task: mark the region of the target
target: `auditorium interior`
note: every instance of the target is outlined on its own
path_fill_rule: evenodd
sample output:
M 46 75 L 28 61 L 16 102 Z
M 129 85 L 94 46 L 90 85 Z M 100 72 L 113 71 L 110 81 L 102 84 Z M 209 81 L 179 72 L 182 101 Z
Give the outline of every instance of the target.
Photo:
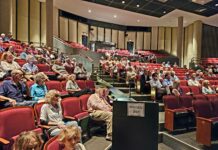
M 218 150 L 218 0 L 0 0 L 0 146 L 0 150 Z

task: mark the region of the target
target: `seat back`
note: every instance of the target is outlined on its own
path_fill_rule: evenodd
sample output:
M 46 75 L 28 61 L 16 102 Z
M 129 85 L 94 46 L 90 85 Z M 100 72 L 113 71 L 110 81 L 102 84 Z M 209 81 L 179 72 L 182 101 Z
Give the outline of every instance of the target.
M 86 88 L 93 89 L 95 89 L 95 84 L 93 80 L 86 80 Z
M 63 91 L 61 83 L 58 81 L 47 81 L 46 84 L 48 90 L 50 90 L 54 89 L 60 92 Z
M 198 95 L 193 95 L 193 98 L 196 100 L 207 100 L 206 96 L 202 94 L 196 94 Z
M 211 102 L 213 110 L 213 113 L 214 117 L 218 117 L 218 100 L 215 100 L 211 101 Z
M 65 80 L 63 81 L 61 81 L 62 89 L 65 90 L 66 90 L 66 85 L 67 81 Z
M 199 117 L 209 118 L 213 117 L 212 106 L 210 102 L 209 101 L 201 100 L 195 100 L 194 102 L 193 100 L 193 105 L 195 112 L 196 116 Z
M 85 89 L 86 87 L 86 81 L 84 80 L 76 80 L 76 82 L 81 89 Z
M 201 91 L 199 87 L 195 86 L 189 86 L 191 90 L 192 93 L 195 94 L 201 94 Z
M 165 109 L 177 109 L 182 107 L 180 105 L 178 99 L 176 96 L 169 95 L 165 95 L 164 97 L 163 95 L 164 106 L 165 104 Z
M 192 107 L 192 103 L 193 97 L 188 95 L 182 95 L 184 96 L 180 96 L 180 102 L 181 106 L 182 106 L 186 108 L 191 108 Z
M 64 98 L 61 102 L 61 104 L 63 116 L 68 116 L 73 117 L 78 114 L 82 112 L 80 101 L 80 99 L 76 97 L 67 97 L 69 98 Z
M 50 71 L 50 66 L 46 64 L 37 64 L 37 66 L 39 70 L 39 72 L 46 72 Z
M 206 95 L 205 95 L 207 99 L 207 100 L 211 101 L 216 100 L 218 100 L 218 98 L 216 94 L 208 94 Z
M 44 148 L 43 150 L 59 150 L 60 149 L 60 145 L 57 139 L 59 137 L 57 136 L 55 137 L 54 137 L 50 139 L 45 143 Z
M 182 95 L 186 95 L 186 93 L 190 92 L 190 90 L 188 86 L 180 86 L 180 87 L 182 91 Z
M 187 80 L 180 80 L 180 86 L 187 86 Z M 184 79 L 184 78 L 183 77 L 183 79 Z
M 3 109 L 0 112 L 0 137 L 2 137 L 8 140 L 10 140 L 12 137 L 17 135 L 24 131 L 28 131 L 32 130 L 36 128 L 35 123 L 35 118 L 33 109 L 30 107 L 25 106 L 21 107 L 14 107 Z
M 88 110 L 87 105 L 88 100 L 90 96 L 90 94 L 86 94 L 79 97 L 81 103 L 81 107 L 83 111 L 87 111 Z
M 38 103 L 34 105 L 34 111 L 37 123 L 40 124 L 40 119 L 41 107 L 45 104 L 47 103 L 45 102 L 41 102 L 43 103 Z

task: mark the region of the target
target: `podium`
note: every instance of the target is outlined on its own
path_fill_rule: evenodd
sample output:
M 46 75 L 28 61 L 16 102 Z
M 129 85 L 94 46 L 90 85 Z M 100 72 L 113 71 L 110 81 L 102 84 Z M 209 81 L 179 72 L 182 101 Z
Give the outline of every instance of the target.
M 142 102 L 122 101 L 114 101 L 113 104 L 113 133 L 112 150 L 158 150 L 158 120 L 159 108 L 158 103 L 152 102 Z

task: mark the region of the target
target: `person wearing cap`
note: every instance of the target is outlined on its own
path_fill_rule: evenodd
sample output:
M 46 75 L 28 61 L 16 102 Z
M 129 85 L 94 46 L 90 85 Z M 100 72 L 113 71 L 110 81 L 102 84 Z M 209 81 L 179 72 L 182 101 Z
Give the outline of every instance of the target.
M 21 106 L 32 106 L 37 102 L 35 101 L 29 100 L 25 100 L 27 97 L 27 90 L 25 85 L 22 81 L 23 73 L 21 70 L 16 70 L 16 69 L 11 72 L 11 79 L 9 80 L 4 80 L 2 84 L 0 86 L 0 95 L 16 100 L 16 105 Z M 8 106 L 11 104 L 6 104 L 4 105 Z

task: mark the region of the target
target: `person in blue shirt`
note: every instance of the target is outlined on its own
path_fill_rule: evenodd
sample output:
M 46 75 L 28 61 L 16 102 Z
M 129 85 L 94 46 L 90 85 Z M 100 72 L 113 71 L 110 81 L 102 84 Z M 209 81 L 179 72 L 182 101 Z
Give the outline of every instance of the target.
M 47 88 L 45 84 L 46 77 L 45 77 L 44 73 L 39 73 L 35 75 L 35 84 L 32 85 L 30 89 L 30 94 L 32 98 L 32 100 L 40 102 L 43 102 L 44 100 L 44 98 L 47 92 Z
M 173 85 L 173 81 L 171 79 L 170 73 L 166 73 L 165 76 L 165 77 L 162 83 L 163 86 L 166 90 L 167 94 L 171 94 L 170 88 L 171 89 Z
M 25 85 L 22 81 L 23 73 L 21 70 L 16 70 L 16 69 L 11 72 L 11 79 L 7 80 L 4 80 L 0 86 L 0 95 L 16 100 L 16 105 L 21 106 L 32 106 L 36 103 L 35 101 L 27 100 L 27 90 Z M 7 105 L 9 104 L 4 104 Z

